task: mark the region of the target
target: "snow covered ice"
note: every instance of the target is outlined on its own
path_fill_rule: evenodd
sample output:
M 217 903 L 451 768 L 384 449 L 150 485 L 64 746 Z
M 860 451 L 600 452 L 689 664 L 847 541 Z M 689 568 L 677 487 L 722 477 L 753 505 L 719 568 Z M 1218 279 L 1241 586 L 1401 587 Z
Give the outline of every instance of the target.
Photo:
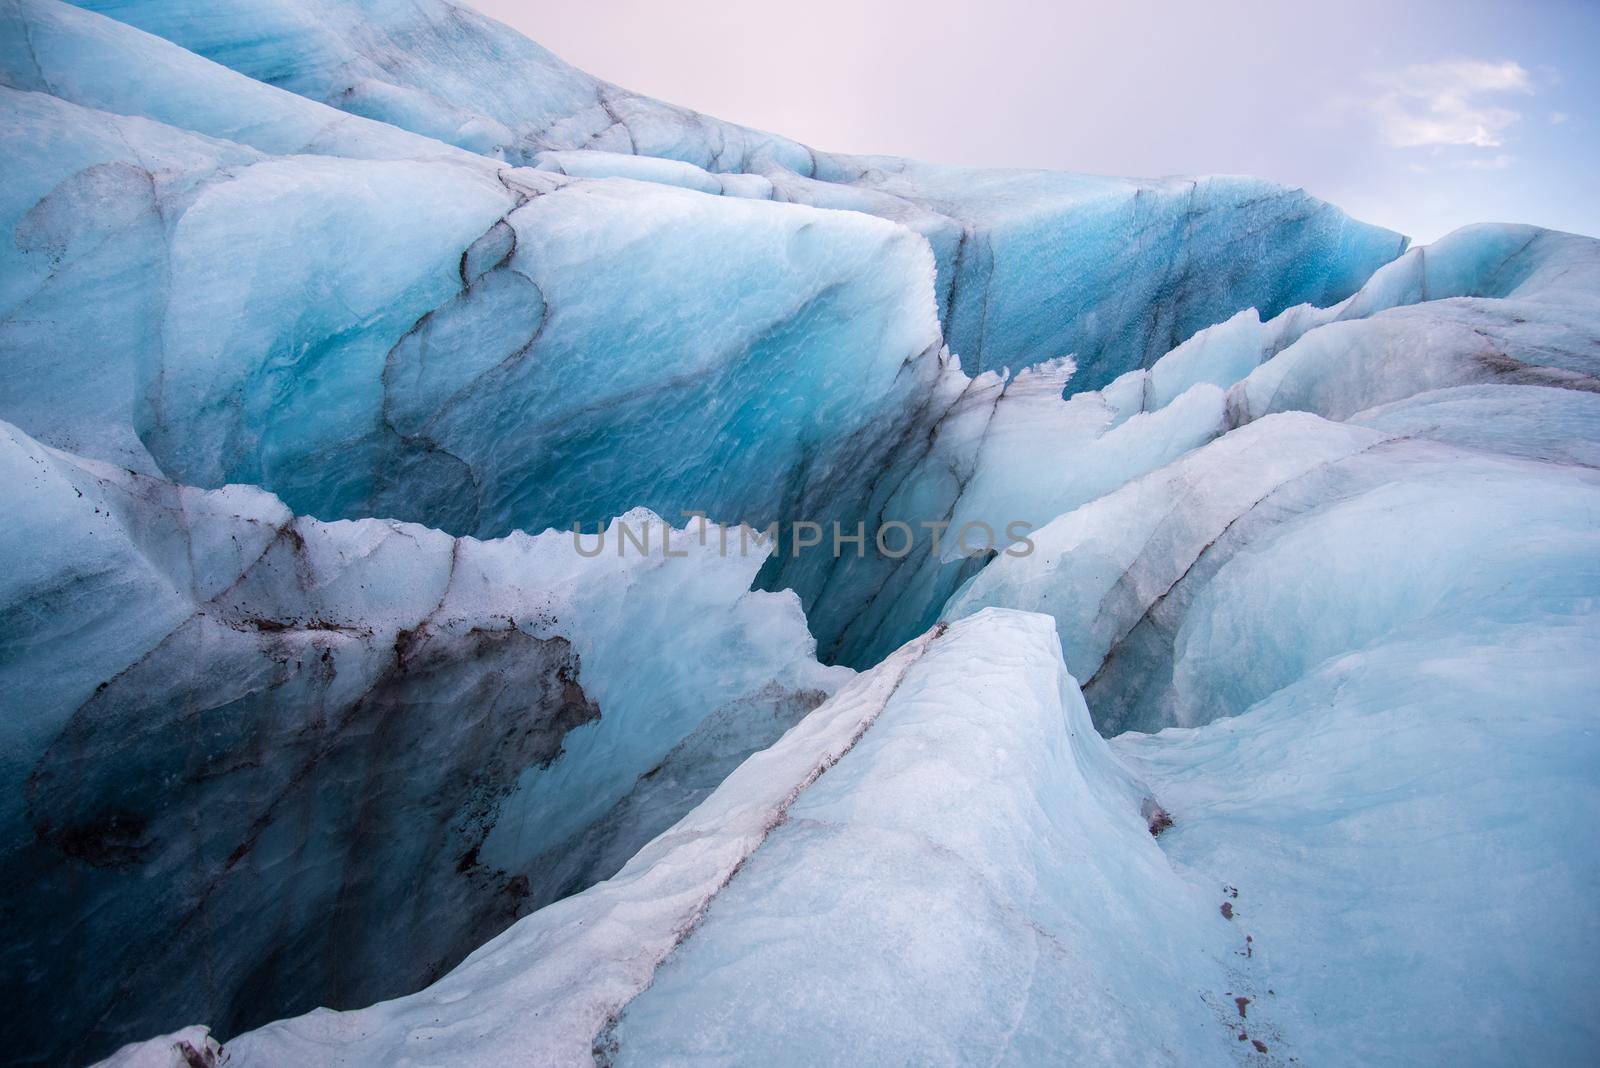
M 10 521 L 0 528 L 0 889 L 7 1059 L 23 1064 L 242 1065 L 817 1063 L 1583 1063 L 1600 1056 L 1600 838 L 1600 625 L 1600 241 L 1524 225 L 1479 224 L 1420 248 L 1304 193 L 1248 177 L 1120 179 L 833 154 L 644 97 L 584 74 L 518 34 L 448 0 L 15 1 L 0 10 L 0 473 Z

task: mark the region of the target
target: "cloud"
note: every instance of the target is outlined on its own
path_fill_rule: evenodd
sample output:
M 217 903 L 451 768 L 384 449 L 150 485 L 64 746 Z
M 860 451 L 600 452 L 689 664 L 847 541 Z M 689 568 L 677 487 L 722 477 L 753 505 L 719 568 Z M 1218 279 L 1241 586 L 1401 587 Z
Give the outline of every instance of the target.
M 1506 96 L 1531 95 L 1534 91 L 1529 72 L 1516 62 L 1461 58 L 1411 66 L 1370 79 L 1378 92 L 1367 102 L 1385 141 L 1395 147 L 1467 147 L 1485 149 L 1501 147 L 1505 131 L 1521 118 L 1521 113 L 1505 105 Z
M 1549 122 L 1553 125 L 1560 125 L 1566 123 L 1570 117 L 1566 112 L 1556 111 L 1549 114 Z

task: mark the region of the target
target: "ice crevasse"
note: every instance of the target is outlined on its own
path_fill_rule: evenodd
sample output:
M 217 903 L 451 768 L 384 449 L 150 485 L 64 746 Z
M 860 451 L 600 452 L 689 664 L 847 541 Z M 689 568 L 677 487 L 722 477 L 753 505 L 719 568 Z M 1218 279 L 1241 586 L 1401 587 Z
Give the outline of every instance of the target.
M 509 29 L 447 0 L 241 3 L 13 0 L 0 10 L 0 478 L 16 515 L 0 535 L 0 652 L 5 1048 L 18 1062 L 123 1064 L 796 1063 L 1486 1063 L 1593 1060 L 1600 938 L 1594 695 L 1600 692 L 1600 242 L 1520 225 L 1471 226 L 1422 249 L 1301 192 L 1251 178 L 1116 179 L 840 156 L 661 103 L 589 77 Z M 864 533 L 863 552 L 793 544 L 727 553 L 727 539 L 797 519 Z M 971 551 L 954 532 L 1023 521 L 1031 552 Z M 872 532 L 931 522 L 950 535 L 887 554 Z

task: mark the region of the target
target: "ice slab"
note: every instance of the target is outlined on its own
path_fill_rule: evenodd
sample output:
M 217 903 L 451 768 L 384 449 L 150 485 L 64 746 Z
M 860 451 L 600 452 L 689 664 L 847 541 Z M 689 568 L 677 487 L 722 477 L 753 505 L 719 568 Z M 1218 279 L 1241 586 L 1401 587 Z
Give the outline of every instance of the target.
M 471 166 L 494 169 L 495 163 L 459 148 L 390 124 L 360 117 L 251 78 L 127 24 L 57 0 L 17 0 L 0 13 L 0 84 L 19 90 L 44 93 L 81 106 L 125 116 L 138 116 L 204 135 L 249 146 L 270 154 L 315 154 L 367 159 L 451 158 Z
M 706 793 L 749 752 L 767 745 L 850 674 L 819 665 L 795 595 L 748 591 L 759 558 L 722 555 L 701 525 L 674 531 L 642 510 L 619 519 L 657 541 L 652 554 L 582 556 L 567 532 L 480 542 L 392 520 L 326 523 L 295 516 L 274 496 L 250 487 L 192 490 L 49 449 L 4 426 L 0 475 L 17 510 L 2 535 L 0 682 L 13 712 L 0 726 L 0 843 L 6 924 L 8 1048 L 75 1059 L 196 1017 L 226 1032 L 322 1003 L 357 1004 L 417 989 L 523 913 L 603 877 Z
M 1217 177 L 1141 180 L 1057 173 L 943 166 L 883 157 L 824 157 L 818 176 L 890 194 L 959 222 L 959 238 L 940 268 L 948 342 L 969 370 L 1024 366 L 1071 354 L 1081 367 L 1075 389 L 1098 389 L 1130 369 L 1146 367 L 1191 335 L 1251 306 L 1278 312 L 1300 303 L 1332 304 L 1353 293 L 1370 274 L 1405 250 L 1404 237 L 1357 222 L 1303 192 L 1253 178 Z
M 1306 410 L 1342 420 L 1370 406 L 1399 401 L 1418 392 L 1477 383 L 1523 383 L 1595 391 L 1600 327 L 1592 296 L 1600 287 L 1600 243 L 1591 238 L 1521 225 L 1482 224 L 1460 228 L 1432 245 L 1413 249 L 1375 273 L 1351 298 L 1330 307 L 1297 306 L 1264 323 L 1253 308 L 1198 333 L 1144 371 L 1130 371 L 1106 391 L 1139 397 L 1139 411 L 1158 410 L 1198 382 L 1230 387 L 1231 418 L 1235 424 L 1275 411 Z
M 837 522 L 844 533 L 886 518 L 1036 525 L 1212 437 L 1220 428 L 1215 395 L 1203 391 L 1149 419 L 1111 395 L 1056 412 L 1044 390 L 1091 386 L 1102 358 L 1135 361 L 1247 298 L 1266 307 L 1287 298 L 1263 281 L 1323 300 L 1391 245 L 1303 197 L 1242 180 L 1149 183 L 1055 175 L 957 171 L 887 160 L 831 157 L 602 87 L 499 25 L 445 3 L 314 10 L 288 0 L 262 5 L 97 5 L 219 61 L 88 11 L 32 0 L 9 10 L 18 46 L 3 54 L 13 84 L 63 94 L 49 115 L 32 95 L 7 96 L 21 157 L 76 137 L 84 151 L 37 161 L 48 182 L 7 186 L 9 210 L 41 231 L 18 248 L 15 298 L 6 304 L 11 362 L 0 413 L 48 443 L 204 487 L 246 481 L 278 492 L 296 511 L 329 519 L 380 514 L 481 536 L 604 520 L 638 504 L 672 517 L 694 508 L 720 520 Z M 975 564 L 928 547 L 909 561 L 834 562 L 824 553 L 769 567 L 762 583 L 800 592 L 831 658 L 868 664 L 920 629 Z M 973 350 L 1026 347 L 1032 375 L 958 376 L 940 350 L 939 316 L 952 328 L 979 296 L 985 322 Z M 344 112 L 366 108 L 402 127 L 438 134 L 429 116 L 461 109 L 465 129 L 518 128 L 516 151 L 451 136 L 483 157 Z M 1046 287 L 1074 278 L 1070 295 L 1030 290 L 1013 303 L 997 287 L 1021 284 L 1020 263 L 1077 249 L 1126 250 L 1027 274 Z M 1070 385 L 1048 330 L 1086 330 Z M 590 131 L 533 111 L 591 106 L 605 125 Z M 1026 462 L 1029 427 L 1050 437 L 1046 463 Z M 1143 340 L 1129 338 L 1133 322 L 1166 324 Z M 463 78 L 516 61 L 517 75 Z M 1270 233 L 1282 248 L 1241 252 Z M 826 207 L 743 203 L 768 197 Z
M 995 610 L 959 621 L 933 643 L 856 747 L 788 807 L 786 818 L 710 904 L 700 922 L 598 1045 L 616 1064 L 683 1064 L 752 1057 L 772 1064 L 839 1063 L 1037 1064 L 1065 1059 L 1227 1064 L 1235 1041 L 1222 1007 L 1230 1007 L 1229 932 L 1208 893 L 1187 884 L 1168 863 L 1148 826 L 1149 794 L 1108 755 L 1062 662 L 1048 618 Z
M 992 608 L 935 629 L 852 682 L 772 747 L 750 759 L 689 816 L 649 845 L 614 879 L 524 919 L 425 992 L 351 1013 L 316 1012 L 236 1037 L 225 1046 L 233 1064 L 496 1063 L 534 1051 L 543 1064 L 674 1064 L 759 1057 L 772 1062 L 1040 1063 L 1066 1052 L 1116 1063 L 1230 1064 L 1343 1059 L 1400 1066 L 1444 1051 L 1466 1063 L 1493 1063 L 1526 1050 L 1557 1059 L 1580 1057 L 1596 1038 L 1583 993 L 1594 983 L 1598 930 L 1585 901 L 1600 872 L 1582 827 L 1600 812 L 1590 708 L 1600 647 L 1587 616 L 1600 575 L 1589 561 L 1543 615 L 1431 618 L 1314 666 L 1240 715 L 1189 728 L 1100 740 L 1064 664 L 1048 617 Z M 1249 603 L 1236 617 L 1282 626 L 1272 599 Z M 1536 1012 L 1536 1035 L 1510 1022 Z
M 692 164 L 672 159 L 591 150 L 541 151 L 535 158 L 536 169 L 583 177 L 620 177 L 693 189 L 710 194 L 738 196 L 756 199 L 773 199 L 773 186 L 769 180 L 758 174 L 730 173 L 712 173 Z
M 1500 431 L 1516 443 L 1502 454 L 1493 434 L 1476 429 L 1482 406 L 1439 403 L 1425 410 L 1431 427 L 1454 421 L 1459 430 L 1408 436 L 1296 414 L 1273 416 L 1238 430 L 1175 463 L 1057 520 L 1032 536 L 1039 549 L 1027 558 L 998 557 L 954 596 L 944 611 L 950 619 L 992 604 L 1050 611 L 1058 621 L 1069 664 L 1082 678 L 1100 728 L 1108 733 L 1197 724 L 1242 712 L 1324 662 L 1434 620 L 1517 622 L 1551 613 L 1580 613 L 1589 595 L 1597 479 L 1593 467 L 1567 461 L 1575 447 L 1539 450 L 1536 438 L 1518 439 L 1512 422 Z M 1522 395 L 1497 406 L 1531 420 L 1553 407 Z M 1472 445 L 1466 450 L 1417 439 L 1426 437 Z M 1315 561 L 1316 582 L 1304 581 L 1306 561 Z M 1566 411 L 1591 415 L 1590 406 L 1560 405 Z
M 1600 982 L 1600 929 L 1592 902 L 1600 867 L 1592 826 L 1600 813 L 1593 697 L 1600 685 L 1600 630 L 1583 612 L 1438 618 L 1324 662 L 1236 717 L 1153 735 L 1126 734 L 1112 742 L 1158 793 L 1177 823 L 1161 839 L 1173 862 L 1209 885 L 1230 887 L 1228 901 L 1251 964 L 1247 1029 L 1254 1036 L 1262 1008 L 1285 1042 L 1263 1039 L 1306 1062 L 1408 1065 L 1441 1059 L 1463 1064 L 1583 1061 L 1600 1041 L 1586 992 Z M 1594 600 L 1593 563 L 1574 560 L 1580 570 L 1566 573 L 1573 594 Z M 1542 522 L 1530 530 L 1533 556 L 1556 562 L 1539 543 Z M 1254 619 L 1258 604 L 1247 604 L 1235 614 Z
M 538 151 L 584 147 L 683 160 L 711 170 L 745 170 L 756 155 L 771 154 L 798 168 L 807 166 L 808 150 L 788 139 L 743 128 L 628 92 L 571 67 L 539 45 L 463 4 L 427 0 L 421 3 L 315 4 L 298 0 L 150 3 L 140 0 L 90 0 L 85 6 L 158 35 L 253 78 L 341 109 L 517 164 L 531 164 Z

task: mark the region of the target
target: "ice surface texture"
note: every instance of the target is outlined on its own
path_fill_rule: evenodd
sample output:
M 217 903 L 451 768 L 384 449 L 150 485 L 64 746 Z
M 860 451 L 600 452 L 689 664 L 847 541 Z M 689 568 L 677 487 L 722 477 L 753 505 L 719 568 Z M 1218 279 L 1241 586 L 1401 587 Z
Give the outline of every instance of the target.
M 1372 597 L 1374 611 L 1413 616 L 1359 635 L 1308 627 L 1318 651 L 1366 643 L 1317 663 L 1240 714 L 1198 729 L 1122 735 L 1113 748 L 1144 776 L 1178 822 L 1163 838 L 1172 862 L 1204 885 L 1231 885 L 1238 949 L 1251 953 L 1250 1016 L 1266 1005 L 1282 1040 L 1271 1044 L 1307 1063 L 1578 1063 L 1591 1059 L 1600 1041 L 1589 995 L 1600 981 L 1600 928 L 1592 900 L 1600 881 L 1595 696 L 1600 690 L 1600 645 L 1595 624 L 1597 495 L 1592 471 L 1527 484 L 1525 468 L 1483 462 L 1434 486 L 1397 485 L 1353 502 L 1346 513 L 1285 536 L 1282 544 L 1386 523 L 1387 541 L 1339 553 L 1327 583 L 1348 583 L 1358 550 L 1384 575 L 1412 565 L 1423 577 L 1394 583 L 1398 594 L 1429 598 L 1431 610 L 1398 612 L 1387 596 Z M 1228 621 L 1240 633 L 1295 625 L 1280 596 L 1245 604 Z M 1573 494 L 1566 514 L 1539 501 L 1526 526 L 1507 512 L 1551 491 Z M 1454 520 L 1501 552 L 1495 556 L 1440 531 Z M 1267 672 L 1245 675 L 1255 690 L 1289 658 L 1270 646 Z M 1508 581 L 1500 605 L 1488 604 L 1484 588 L 1502 574 Z M 1478 575 L 1451 574 L 1476 548 Z M 1345 611 L 1362 584 L 1323 607 Z M 1218 644 L 1185 653 L 1190 671 Z M 1451 577 L 1476 590 L 1440 595 Z M 1194 670 L 1202 685 L 1217 686 L 1213 672 Z M 1426 552 L 1454 555 L 1440 566 Z M 1264 561 L 1250 569 L 1265 581 Z
M 117 1054 L 123 1065 L 600 1062 L 1414 1063 L 1593 1060 L 1600 865 L 1593 715 L 1600 573 L 1600 253 L 1592 239 L 1509 225 L 1470 227 L 1422 250 L 1299 192 L 1245 177 L 1139 181 L 830 155 L 593 80 L 500 25 L 445 0 L 12 3 L 0 10 L 0 476 L 17 517 L 0 534 L 0 692 L 6 693 L 0 810 L 8 1055 L 37 1064 Z M 720 523 L 810 520 L 864 534 L 864 550 L 721 554 L 715 534 Z M 651 524 L 654 552 L 578 554 L 566 525 Z M 889 523 L 948 525 L 901 557 L 873 550 L 873 534 Z M 1032 553 L 1004 552 L 1013 522 L 1031 528 Z M 981 522 L 1000 540 L 976 552 L 958 535 Z
M 914 522 L 930 515 L 948 519 L 953 532 L 974 521 L 996 528 L 1018 519 L 1038 528 L 1252 419 L 1275 412 L 1308 411 L 1418 437 L 1483 446 L 1533 458 L 1591 462 L 1600 400 L 1600 246 L 1592 239 L 1519 225 L 1465 228 L 1382 269 L 1349 301 L 1324 309 L 1300 305 L 1263 324 L 1253 308 L 1194 337 L 1144 371 L 1129 372 L 1100 391 L 1075 393 L 1064 405 L 1054 399 L 1073 372 L 1068 362 L 1046 364 L 1008 379 L 947 374 L 941 386 L 940 418 L 904 477 L 881 480 L 873 515 Z M 1056 585 L 1043 574 L 1089 568 L 1093 554 L 1081 535 L 1051 529 L 1034 537 L 1046 552 L 1001 560 L 977 579 L 965 602 L 1050 609 L 1050 598 L 1114 631 L 1120 624 L 1099 598 L 1122 598 L 1129 586 L 1154 583 L 1128 603 L 1142 613 L 1183 572 L 1181 566 L 1163 579 L 1123 575 L 1139 551 L 1159 552 L 1171 535 L 1171 505 L 1129 491 L 1121 505 L 1100 505 L 1102 532 L 1106 589 Z M 827 649 L 867 664 L 937 616 L 928 609 L 972 575 L 952 540 L 941 557 L 913 555 L 884 579 L 836 582 L 831 597 L 809 608 Z M 1231 456 L 1220 473 L 1198 461 L 1160 477 L 1182 483 L 1165 498 L 1195 509 L 1212 496 L 1223 508 L 1245 509 L 1285 480 L 1326 459 L 1319 450 L 1332 429 L 1317 429 L 1306 445 L 1292 432 L 1231 442 L 1216 453 Z M 1087 684 L 1099 721 L 1108 728 L 1165 726 L 1172 719 L 1130 720 L 1094 696 L 1099 662 L 1111 645 L 1079 661 L 1080 633 L 1062 631 L 1069 665 Z M 1230 510 L 1195 528 L 1195 541 L 1173 558 L 1187 564 L 1240 513 Z M 873 567 L 846 560 L 835 571 L 848 579 Z M 872 590 L 864 606 L 845 591 Z M 1140 671 L 1126 658 L 1118 671 Z

